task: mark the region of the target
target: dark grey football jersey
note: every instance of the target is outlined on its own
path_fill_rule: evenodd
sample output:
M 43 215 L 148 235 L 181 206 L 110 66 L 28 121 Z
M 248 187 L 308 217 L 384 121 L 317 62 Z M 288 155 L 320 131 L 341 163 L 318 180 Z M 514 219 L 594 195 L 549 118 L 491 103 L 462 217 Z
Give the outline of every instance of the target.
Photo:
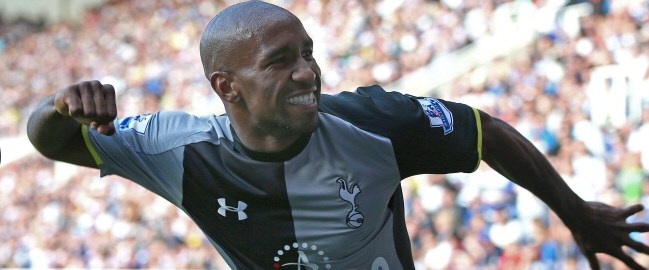
M 117 134 L 108 137 L 84 128 L 84 135 L 103 175 L 114 174 L 128 178 L 170 201 L 188 214 L 202 230 L 233 269 L 414 269 L 409 240 L 405 225 L 400 181 L 409 176 L 426 173 L 472 172 L 479 164 L 481 140 L 479 118 L 476 110 L 464 105 L 431 98 L 419 98 L 395 92 L 386 92 L 377 85 L 335 95 L 323 95 L 320 101 L 319 126 L 315 132 L 304 136 L 284 152 L 271 154 L 256 153 L 244 148 L 232 130 L 227 116 L 195 116 L 180 112 L 160 112 L 116 120 Z

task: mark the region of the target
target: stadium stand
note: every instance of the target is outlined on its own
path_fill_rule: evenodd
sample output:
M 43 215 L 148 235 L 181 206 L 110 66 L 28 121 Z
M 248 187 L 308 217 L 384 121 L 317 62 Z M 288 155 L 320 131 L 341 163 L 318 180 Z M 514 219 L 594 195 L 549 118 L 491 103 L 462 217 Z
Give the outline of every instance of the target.
M 648 1 L 574 1 L 440 0 L 364 1 L 298 0 L 275 2 L 298 14 L 316 42 L 315 54 L 323 70 L 324 91 L 332 93 L 374 83 L 386 84 L 386 88 L 421 95 L 434 95 L 472 105 L 508 121 L 545 153 L 570 185 L 583 199 L 598 200 L 619 206 L 640 202 L 649 207 L 649 97 L 646 90 L 649 55 Z M 27 116 L 37 100 L 59 88 L 80 80 L 93 79 L 114 83 L 118 91 L 121 116 L 163 109 L 183 109 L 197 114 L 220 113 L 223 109 L 203 77 L 197 50 L 200 31 L 212 15 L 232 1 L 143 0 L 139 1 L 110 1 L 87 12 L 79 22 L 60 21 L 46 24 L 0 19 L 0 139 L 3 155 L 0 179 L 0 268 L 189 268 L 228 269 L 194 224 L 172 205 L 128 181 L 114 176 L 99 178 L 97 171 L 49 161 L 20 144 Z M 423 175 L 404 181 L 407 222 L 418 269 L 588 269 L 566 227 L 539 201 L 525 190 L 516 187 L 484 165 L 473 174 Z M 608 269 L 625 269 L 618 262 L 602 256 L 602 266 Z M 649 216 L 644 212 L 632 218 L 648 222 Z M 632 235 L 637 240 L 649 243 L 648 235 Z M 647 256 L 637 258 L 644 265 L 649 265 Z

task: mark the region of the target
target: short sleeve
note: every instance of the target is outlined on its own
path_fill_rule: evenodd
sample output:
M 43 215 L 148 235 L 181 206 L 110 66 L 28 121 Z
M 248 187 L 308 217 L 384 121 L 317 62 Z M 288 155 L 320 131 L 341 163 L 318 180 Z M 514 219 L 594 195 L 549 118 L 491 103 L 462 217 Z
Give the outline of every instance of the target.
M 160 112 L 153 114 L 145 114 L 115 120 L 116 132 L 113 136 L 102 135 L 92 129 L 84 127 L 86 143 L 101 171 L 101 175 L 118 175 L 133 181 L 177 205 L 180 203 L 182 191 L 182 179 L 183 169 L 182 164 L 184 145 L 201 139 L 196 135 L 210 129 L 210 124 L 197 117 L 179 112 Z
M 366 131 L 387 137 L 391 141 L 402 177 L 406 177 L 419 174 L 442 173 L 471 172 L 477 168 L 481 159 L 481 142 L 482 138 L 479 114 L 477 110 L 467 105 L 428 97 L 418 97 L 407 95 L 397 92 L 388 92 L 378 86 L 358 88 L 355 92 L 345 92 L 330 96 L 323 96 L 321 110 L 339 117 Z

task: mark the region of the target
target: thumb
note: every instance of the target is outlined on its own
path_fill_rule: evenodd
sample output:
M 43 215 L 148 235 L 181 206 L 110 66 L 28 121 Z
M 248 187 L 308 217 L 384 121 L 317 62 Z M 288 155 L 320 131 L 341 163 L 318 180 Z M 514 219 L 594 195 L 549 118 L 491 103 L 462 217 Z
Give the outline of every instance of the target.
M 100 124 L 96 125 L 96 129 L 100 134 L 107 135 L 109 136 L 114 134 L 116 130 L 115 129 L 113 122 L 111 120 L 111 122 L 104 124 Z
M 585 254 L 587 258 L 591 269 L 594 270 L 599 270 L 600 268 L 599 262 L 597 258 L 596 254 L 592 253 L 588 253 L 586 254 Z
M 53 99 L 54 106 L 56 111 L 60 114 L 66 116 L 71 116 L 71 114 L 69 110 L 69 106 L 67 101 L 65 100 L 66 98 L 63 94 L 62 92 L 57 92 Z

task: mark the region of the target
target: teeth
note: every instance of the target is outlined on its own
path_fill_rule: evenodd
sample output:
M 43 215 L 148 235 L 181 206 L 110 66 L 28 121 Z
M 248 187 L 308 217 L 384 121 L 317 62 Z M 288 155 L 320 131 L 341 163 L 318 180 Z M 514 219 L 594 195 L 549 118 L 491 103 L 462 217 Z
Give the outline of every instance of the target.
M 288 99 L 287 100 L 288 103 L 296 105 L 308 105 L 312 104 L 316 102 L 315 94 L 312 91 L 311 93 L 303 95 L 292 97 Z

